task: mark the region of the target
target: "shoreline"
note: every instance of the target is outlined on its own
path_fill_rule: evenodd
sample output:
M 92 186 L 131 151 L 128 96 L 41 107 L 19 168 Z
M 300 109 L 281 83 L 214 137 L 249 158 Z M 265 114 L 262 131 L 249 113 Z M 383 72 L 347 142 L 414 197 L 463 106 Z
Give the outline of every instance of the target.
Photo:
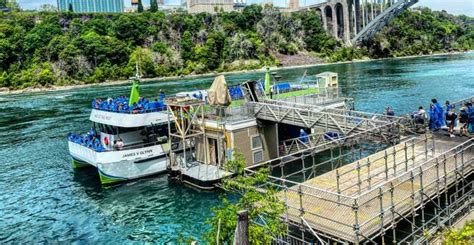
M 100 87 L 118 85 L 129 83 L 129 80 L 116 80 L 114 81 L 107 81 L 100 83 L 87 84 L 69 85 L 62 86 L 54 85 L 50 87 L 40 88 L 29 88 L 14 90 L 4 87 L 0 88 L 0 96 L 4 95 L 27 94 L 54 91 L 65 91 L 73 89 L 78 89 L 94 87 Z M 428 57 L 445 56 L 474 53 L 474 50 L 463 52 L 457 52 L 439 53 L 423 55 L 415 55 L 411 56 L 395 57 L 372 59 L 366 59 L 347 61 L 323 63 L 277 67 L 269 67 L 273 71 L 304 68 L 325 66 L 343 64 L 360 63 L 376 61 L 393 60 L 408 59 Z M 152 78 L 146 78 L 142 79 L 143 84 L 144 83 L 155 81 L 166 81 L 180 79 L 190 79 L 213 76 L 235 74 L 241 74 L 259 72 L 265 72 L 265 67 L 259 68 L 261 69 L 220 72 L 212 72 L 208 73 L 179 76 L 160 77 Z

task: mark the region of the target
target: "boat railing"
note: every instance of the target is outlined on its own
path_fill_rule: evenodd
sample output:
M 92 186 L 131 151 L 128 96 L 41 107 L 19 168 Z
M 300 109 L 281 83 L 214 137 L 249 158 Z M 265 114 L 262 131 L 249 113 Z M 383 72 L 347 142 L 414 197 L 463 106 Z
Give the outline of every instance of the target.
M 91 104 L 92 108 L 97 110 L 117 113 L 130 114 L 140 114 L 156 112 L 165 111 L 166 107 L 162 99 L 153 101 L 145 98 L 142 98 L 137 102 L 130 106 L 128 101 L 129 101 L 127 97 L 119 97 L 115 98 L 102 99 L 98 98 L 92 100 Z
M 111 142 L 112 146 L 112 148 L 108 148 L 103 146 L 101 142 L 99 147 L 98 147 L 93 143 L 89 144 L 89 142 L 84 140 L 80 141 L 78 140 L 74 140 L 71 138 L 67 139 L 71 142 L 82 146 L 92 150 L 98 153 L 105 152 L 122 151 L 136 149 L 148 147 L 158 145 L 160 145 L 168 142 L 168 138 L 167 136 L 163 136 L 161 137 L 157 137 L 156 140 L 147 142 L 137 142 L 129 144 L 124 145 L 124 146 L 119 148 L 115 146 L 113 142 Z

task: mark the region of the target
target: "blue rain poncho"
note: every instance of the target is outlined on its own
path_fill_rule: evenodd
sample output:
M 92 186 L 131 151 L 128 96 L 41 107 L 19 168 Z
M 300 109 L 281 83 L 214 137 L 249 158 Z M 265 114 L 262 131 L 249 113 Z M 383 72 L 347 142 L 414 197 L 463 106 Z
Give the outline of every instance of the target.
M 444 123 L 444 118 L 443 107 L 438 103 L 436 103 L 434 104 L 436 116 L 437 120 L 436 121 L 436 128 L 441 128 Z
M 309 142 L 309 138 L 307 133 L 302 129 L 300 130 L 300 134 L 299 138 L 302 142 L 306 144 L 307 143 Z
M 432 107 L 430 107 L 429 112 L 429 129 L 433 130 L 436 129 L 437 129 L 437 121 L 438 121 L 436 109 Z

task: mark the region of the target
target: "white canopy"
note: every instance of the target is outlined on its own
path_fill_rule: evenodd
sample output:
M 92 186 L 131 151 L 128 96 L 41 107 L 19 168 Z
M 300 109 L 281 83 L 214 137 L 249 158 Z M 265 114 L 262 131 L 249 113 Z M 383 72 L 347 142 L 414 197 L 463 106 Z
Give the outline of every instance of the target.
M 104 111 L 93 109 L 90 116 L 91 121 L 103 124 L 108 125 L 127 128 L 148 126 L 152 124 L 157 124 L 164 123 L 168 121 L 168 116 L 166 112 L 154 112 L 138 114 L 134 114 L 120 113 Z

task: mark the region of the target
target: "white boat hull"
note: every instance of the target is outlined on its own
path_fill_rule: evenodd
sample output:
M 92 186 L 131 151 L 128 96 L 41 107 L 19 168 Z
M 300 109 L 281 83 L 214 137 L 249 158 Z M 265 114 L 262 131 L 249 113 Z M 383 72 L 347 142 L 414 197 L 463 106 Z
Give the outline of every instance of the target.
M 102 184 L 110 184 L 123 181 L 131 180 L 157 174 L 163 173 L 166 171 L 167 161 L 168 144 L 156 145 L 135 149 L 131 149 L 119 151 L 115 151 L 97 152 L 91 149 L 73 142 L 69 142 L 69 150 L 73 160 L 73 165 L 75 168 L 87 166 L 88 164 L 97 168 Z

